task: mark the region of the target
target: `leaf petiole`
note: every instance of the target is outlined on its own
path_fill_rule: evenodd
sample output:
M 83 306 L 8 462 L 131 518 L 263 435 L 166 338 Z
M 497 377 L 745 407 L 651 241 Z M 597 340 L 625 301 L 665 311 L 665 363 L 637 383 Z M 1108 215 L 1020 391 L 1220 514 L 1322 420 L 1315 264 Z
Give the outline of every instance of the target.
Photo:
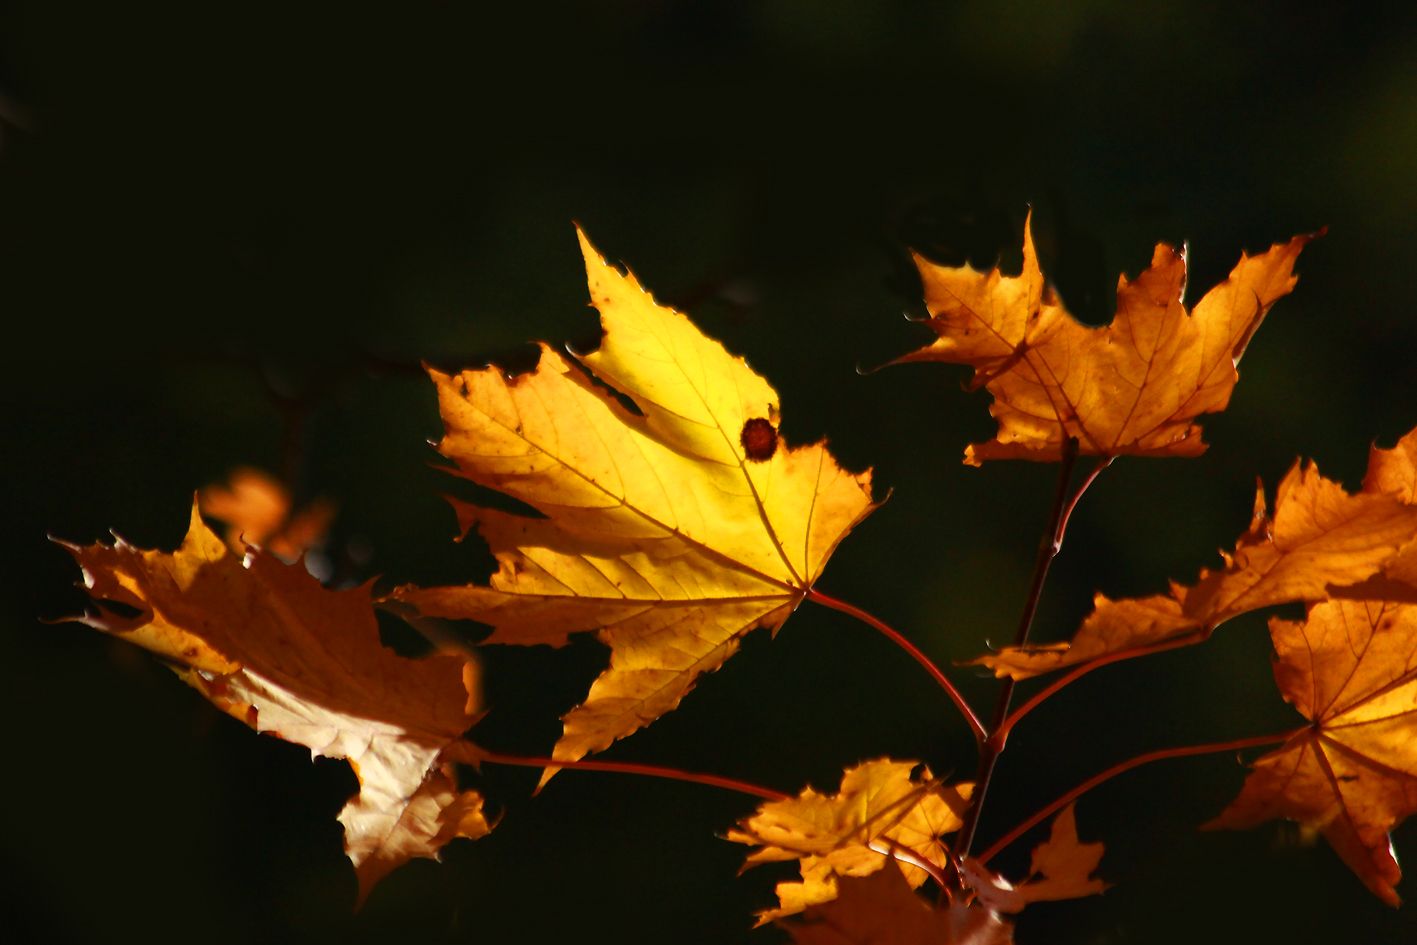
M 979 717 L 942 670 L 922 651 L 901 633 L 873 615 L 853 605 L 825 594 L 813 588 L 808 588 L 806 599 L 851 616 L 877 630 L 908 654 L 925 669 L 950 698 L 967 722 L 977 743 L 982 746 L 987 734 Z
M 1082 663 L 1053 681 L 1008 715 L 996 731 L 995 737 L 1002 744 L 1014 726 L 1038 706 L 1066 687 L 1094 670 L 1111 664 L 1180 648 L 1204 641 L 1209 634 L 1205 629 L 1189 632 L 1152 644 L 1119 650 Z
M 1162 749 L 1142 754 L 1112 766 L 1084 781 L 1047 805 L 1009 831 L 977 857 L 980 862 L 985 863 L 1030 830 L 1093 789 L 1119 775 L 1138 767 L 1157 761 L 1266 746 L 1283 742 L 1301 732 L 1309 730 L 1307 725 L 1296 729 L 1276 734 Z
M 475 766 L 483 762 L 511 766 L 553 768 L 639 775 L 688 782 L 730 790 L 771 801 L 786 800 L 790 795 L 742 780 L 713 774 L 687 771 L 671 767 L 629 762 L 586 760 L 558 760 L 553 758 L 515 755 L 489 751 L 469 742 L 463 742 L 458 746 L 462 751 L 450 751 L 447 756 Z

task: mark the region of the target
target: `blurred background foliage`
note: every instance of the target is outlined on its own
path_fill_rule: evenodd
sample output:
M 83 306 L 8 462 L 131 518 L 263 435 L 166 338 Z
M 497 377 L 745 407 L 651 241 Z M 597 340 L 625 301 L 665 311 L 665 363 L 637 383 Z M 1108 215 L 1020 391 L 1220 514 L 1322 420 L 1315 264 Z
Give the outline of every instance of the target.
M 960 451 L 990 433 L 986 395 L 960 392 L 964 371 L 930 364 L 856 374 L 924 341 L 909 246 L 950 263 L 1017 265 L 1022 218 L 1032 205 L 1044 269 L 1080 318 L 1107 321 L 1119 272 L 1137 273 L 1157 240 L 1191 244 L 1192 299 L 1223 277 L 1242 252 L 1328 225 L 1247 354 L 1231 411 L 1204 423 L 1212 451 L 1196 461 L 1119 461 L 1084 500 L 1049 584 L 1036 637 L 1069 636 L 1097 591 L 1138 595 L 1193 576 L 1245 527 L 1257 474 L 1271 487 L 1298 455 L 1356 486 L 1371 442 L 1388 444 L 1417 422 L 1414 232 L 1417 108 L 1413 6 L 1291 2 L 858 3 L 615 1 L 561 6 L 412 2 L 359 11 L 344 4 L 6 4 L 0 14 L 0 284 L 9 331 L 3 384 L 11 558 L 3 601 L 7 898 L 0 925 L 46 941 L 498 941 L 777 942 L 778 932 L 746 930 L 778 874 L 764 868 L 735 879 L 743 851 L 716 838 L 752 801 L 689 785 L 567 772 L 533 800 L 534 771 L 488 769 L 481 783 L 506 816 L 496 834 L 395 873 L 357 916 L 334 815 L 355 784 L 346 766 L 248 731 L 210 708 L 150 659 L 77 626 L 39 624 L 82 608 L 72 563 L 45 533 L 87 543 L 115 530 L 142 547 L 176 545 L 193 490 L 253 463 L 339 505 L 329 553 L 338 580 L 463 581 L 489 567 L 475 543 L 457 547 L 429 439 L 441 429 L 420 358 L 445 367 L 530 364 L 530 339 L 595 345 L 571 221 L 776 383 L 790 440 L 827 437 L 847 464 L 872 465 L 894 498 L 844 543 L 820 585 L 893 621 L 941 660 L 962 659 L 1010 636 L 1053 487 L 1053 467 L 1016 463 L 966 470 Z M 1323 848 L 1280 823 L 1241 835 L 1194 831 L 1237 791 L 1243 772 L 1229 756 L 1142 768 L 1081 802 L 1081 834 L 1107 842 L 1105 897 L 1030 910 L 1018 935 L 1028 943 L 1395 942 L 1417 939 L 1415 913 L 1384 908 Z M 967 777 L 974 762 L 967 734 L 925 676 L 867 628 L 805 606 L 773 641 L 759 633 L 675 713 L 607 755 L 719 771 L 782 788 L 834 788 L 843 765 L 889 753 Z M 1273 690 L 1263 618 L 1229 624 L 1211 644 L 1090 676 L 1018 729 L 1000 770 L 980 839 L 989 839 L 1091 772 L 1147 748 L 1277 731 L 1297 718 Z M 561 651 L 494 649 L 484 659 L 490 713 L 477 735 L 498 750 L 544 752 L 604 656 L 591 641 Z M 964 668 L 955 674 L 979 706 L 992 704 L 994 683 Z M 1397 832 L 1398 852 L 1417 850 L 1411 824 Z M 1027 843 L 999 862 L 1025 870 Z

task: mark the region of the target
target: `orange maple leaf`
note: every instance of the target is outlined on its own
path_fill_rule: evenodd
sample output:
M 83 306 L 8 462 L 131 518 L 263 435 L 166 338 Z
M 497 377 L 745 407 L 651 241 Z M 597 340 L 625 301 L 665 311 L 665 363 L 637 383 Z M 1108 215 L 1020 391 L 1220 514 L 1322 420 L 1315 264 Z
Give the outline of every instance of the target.
M 1417 810 L 1417 606 L 1383 601 L 1339 600 L 1314 604 L 1303 623 L 1272 618 L 1270 630 L 1276 653 L 1275 679 L 1283 696 L 1313 724 L 1292 736 L 1281 748 L 1258 759 L 1235 801 L 1208 828 L 1247 828 L 1272 818 L 1287 817 L 1321 832 L 1345 862 L 1375 894 L 1394 907 L 1400 904 L 1394 885 L 1402 878 L 1387 832 Z
M 916 894 L 897 871 L 883 870 L 864 877 L 842 878 L 836 899 L 809 907 L 800 916 L 781 923 L 791 934 L 794 945 L 1013 945 L 1013 926 L 987 908 L 976 904 L 933 907 Z
M 808 787 L 799 796 L 767 802 L 727 834 L 727 840 L 759 847 L 748 856 L 745 866 L 800 858 L 802 881 L 778 883 L 779 907 L 761 912 L 759 925 L 836 898 L 838 876 L 864 876 L 881 869 L 889 859 L 895 859 L 912 888 L 921 884 L 932 872 L 938 874 L 948 862 L 948 851 L 941 837 L 957 831 L 973 786 L 970 782 L 947 786 L 932 779 L 927 768 L 917 762 L 881 758 L 845 770 L 838 793 L 823 795 Z
M 257 546 L 290 563 L 322 542 L 335 513 L 334 504 L 320 498 L 295 511 L 290 493 L 279 481 L 261 470 L 251 467 L 239 467 L 230 473 L 229 484 L 212 484 L 199 491 L 198 502 L 202 514 L 229 524 L 225 537 L 229 548 L 242 555 L 249 546 Z
M 994 397 L 990 410 L 1000 426 L 994 439 L 967 447 L 964 461 L 971 466 L 993 459 L 1059 460 L 1064 442 L 1076 437 L 1081 454 L 1107 455 L 1196 456 L 1205 450 L 1196 416 L 1225 409 L 1238 376 L 1236 365 L 1271 305 L 1294 287 L 1293 263 L 1304 246 L 1319 234 L 1299 235 L 1256 256 L 1244 255 L 1226 281 L 1212 289 L 1188 313 L 1182 303 L 1187 272 L 1184 254 L 1165 244 L 1157 244 L 1150 267 L 1133 280 L 1119 278 L 1115 319 L 1106 327 L 1088 327 L 1075 320 L 1044 281 L 1027 221 L 1024 232 L 1022 272 L 1017 276 L 939 265 L 916 255 L 936 341 L 893 362 L 940 361 L 974 366 L 973 387 L 985 386 Z
M 1315 465 L 1295 464 L 1278 487 L 1273 517 L 1267 513 L 1262 490 L 1257 493 L 1253 521 L 1219 569 L 1203 570 L 1194 585 L 1173 584 L 1169 594 L 1113 600 L 1098 594 L 1093 610 L 1070 642 L 1006 648 L 973 661 L 991 668 L 999 675 L 1022 679 L 1126 650 L 1188 639 L 1198 643 L 1223 622 L 1243 613 L 1288 602 L 1322 600 L 1336 589 L 1356 585 L 1378 576 L 1390 582 L 1417 585 L 1417 507 L 1412 498 L 1417 494 L 1417 432 L 1414 428 L 1391 450 L 1373 448 L 1362 490 L 1351 495 L 1339 484 L 1320 475 Z
M 476 838 L 490 831 L 478 792 L 457 790 L 451 760 L 461 755 L 462 736 L 477 712 L 478 681 L 475 663 L 447 653 L 420 659 L 404 659 L 381 645 L 368 586 L 338 591 L 324 588 L 299 565 L 286 565 L 265 552 L 236 555 L 202 521 L 194 503 L 188 535 L 175 553 L 141 550 L 119 539 L 114 545 L 66 546 L 78 563 L 99 612 L 76 620 L 156 653 L 215 705 L 253 728 L 310 748 L 313 755 L 350 760 L 361 787 L 340 813 L 347 852 L 357 871 L 361 902 L 378 880 L 411 857 L 432 857 L 455 836 Z M 136 608 L 137 616 L 124 617 L 103 606 L 105 600 Z
M 714 670 L 736 651 L 741 636 L 757 627 L 778 628 L 805 596 L 840 540 L 872 509 L 870 474 L 843 472 L 823 443 L 791 448 L 778 440 L 778 395 L 767 382 L 676 311 L 657 305 L 632 276 L 609 265 L 581 235 L 592 302 L 599 309 L 604 335 L 600 349 L 576 360 L 635 403 L 642 416 L 628 409 L 560 354 L 543 344 L 535 372 L 510 378 L 494 368 L 452 375 L 432 370 L 446 431 L 437 448 L 457 464 L 457 473 L 529 504 L 547 516 L 542 520 L 454 503 L 464 531 L 475 525 L 501 564 L 487 587 L 400 588 L 394 595 L 428 615 L 476 620 L 495 628 L 488 642 L 562 645 L 572 632 L 594 631 L 611 650 L 609 668 L 595 681 L 585 702 L 570 712 L 552 757 L 571 761 L 608 746 L 674 708 L 702 674 Z
M 974 858 L 966 858 L 962 865 L 962 874 L 980 902 L 998 912 L 1017 913 L 1033 902 L 1077 898 L 1103 893 L 1109 884 L 1092 877 L 1102 858 L 1104 847 L 1102 843 L 1081 843 L 1077 834 L 1074 805 L 1070 804 L 1054 819 L 1049 838 L 1033 849 L 1029 876 L 1021 883 L 1014 884 L 989 871 Z

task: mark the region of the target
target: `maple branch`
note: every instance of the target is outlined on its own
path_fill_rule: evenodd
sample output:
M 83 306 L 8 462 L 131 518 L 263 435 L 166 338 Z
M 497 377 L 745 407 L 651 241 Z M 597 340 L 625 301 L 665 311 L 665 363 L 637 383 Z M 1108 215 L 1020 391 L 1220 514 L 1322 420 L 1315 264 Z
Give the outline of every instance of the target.
M 944 691 L 959 710 L 968 724 L 978 744 L 982 746 L 987 734 L 980 719 L 959 691 L 939 667 L 922 651 L 902 634 L 875 616 L 853 605 L 825 594 L 813 588 L 809 588 L 806 595 L 807 599 L 853 617 L 879 631 L 921 665 Z
M 1145 753 L 1112 766 L 1084 781 L 1035 813 L 996 841 L 978 857 L 979 862 L 986 863 L 1024 834 L 1093 789 L 1117 776 L 1133 769 L 1156 761 L 1265 746 L 1284 742 L 1298 733 L 1309 730 L 1307 725 L 1283 733 L 1163 749 Z
M 1044 537 L 1039 546 L 1029 590 L 1014 638 L 1015 647 L 1026 644 L 1051 564 L 1059 551 L 1069 518 L 1081 497 L 1110 462 L 1104 459 L 1070 495 L 1069 488 L 1080 445 L 1076 437 L 1069 437 L 1063 446 L 1056 493 Z M 1000 732 L 1008 715 L 1016 681 L 1010 678 L 1005 680 L 1001 688 L 989 732 L 981 745 L 978 779 L 972 801 L 956 839 L 953 853 L 955 860 L 961 860 L 968 854 L 998 759 L 1004 748 L 1005 739 Z
M 473 746 L 459 759 L 474 765 L 483 762 L 512 766 L 568 769 L 640 775 L 689 782 L 726 789 L 772 801 L 786 800 L 790 795 L 744 781 L 724 776 L 690 771 L 669 767 L 638 763 L 595 760 L 559 760 L 551 758 L 514 755 L 489 751 L 477 746 Z
M 1123 649 L 1097 657 L 1079 665 L 1047 685 L 1022 705 L 1008 715 L 995 731 L 995 737 L 1004 743 L 1011 729 L 1024 717 L 1048 699 L 1078 679 L 1101 667 L 1115 663 L 1184 647 L 1204 640 L 1209 634 L 1208 630 L 1202 629 L 1185 633 L 1157 643 Z
M 1111 465 L 1116 457 L 1109 455 L 1100 458 L 1098 462 L 1082 481 L 1066 504 L 1056 528 L 1053 541 L 1054 547 L 1053 556 L 1060 549 L 1072 514 L 1082 497 L 1103 471 Z

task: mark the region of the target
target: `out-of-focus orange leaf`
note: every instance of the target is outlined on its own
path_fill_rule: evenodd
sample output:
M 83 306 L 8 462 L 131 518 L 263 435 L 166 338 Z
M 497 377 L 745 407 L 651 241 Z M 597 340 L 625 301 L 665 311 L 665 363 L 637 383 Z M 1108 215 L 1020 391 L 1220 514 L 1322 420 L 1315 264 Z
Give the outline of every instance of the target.
M 237 553 L 244 553 L 247 546 L 259 547 L 290 563 L 322 542 L 335 513 L 334 504 L 324 499 L 318 499 L 292 514 L 292 500 L 285 486 L 261 470 L 250 467 L 240 467 L 232 471 L 227 485 L 213 484 L 199 491 L 199 506 L 204 515 L 227 523 L 226 542 Z
M 1417 585 L 1417 504 L 1411 504 L 1414 491 L 1411 460 L 1417 448 L 1416 429 L 1391 450 L 1373 449 L 1362 489 L 1353 495 L 1321 475 L 1313 464 L 1294 466 L 1278 487 L 1274 516 L 1267 514 L 1262 490 L 1257 494 L 1253 521 L 1219 569 L 1202 571 L 1195 585 L 1173 585 L 1169 594 L 1116 600 L 1097 595 L 1094 610 L 1069 643 L 1008 647 L 974 661 L 992 668 L 999 675 L 1022 679 L 1117 652 L 1192 636 L 1197 643 L 1224 621 L 1253 610 L 1294 601 L 1318 601 L 1339 590 L 1379 576 L 1390 582 Z
M 791 934 L 794 945 L 1013 945 L 1012 926 L 989 909 L 977 904 L 935 908 L 918 896 L 896 870 L 883 870 L 864 877 L 848 877 L 840 880 L 836 899 L 810 906 L 799 916 L 780 923 Z
M 511 378 L 494 368 L 452 375 L 431 369 L 446 430 L 438 447 L 463 476 L 506 493 L 544 512 L 544 520 L 455 504 L 463 529 L 476 526 L 501 564 L 488 587 L 400 588 L 394 595 L 428 615 L 476 620 L 496 628 L 488 642 L 562 645 L 570 632 L 595 631 L 611 651 L 609 667 L 594 683 L 585 702 L 570 712 L 552 757 L 570 761 L 604 748 L 673 709 L 703 673 L 716 669 L 737 649 L 741 636 L 757 627 L 778 628 L 807 593 L 837 544 L 872 509 L 870 475 L 844 472 L 822 443 L 792 448 L 778 439 L 778 396 L 763 378 L 702 333 L 682 313 L 657 305 L 632 276 L 610 266 L 581 235 L 591 296 L 605 333 L 599 350 L 577 359 L 599 379 L 635 402 L 634 414 L 566 358 L 544 345 L 535 372 Z
M 1029 876 L 1020 884 L 1013 884 L 990 872 L 976 860 L 966 858 L 962 868 L 965 879 L 981 903 L 998 912 L 1017 913 L 1033 902 L 1079 898 L 1103 893 L 1109 884 L 1092 877 L 1101 860 L 1104 848 L 1102 843 L 1081 843 L 1077 834 L 1074 805 L 1069 805 L 1054 819 L 1049 838 L 1033 850 Z
M 1225 409 L 1238 376 L 1236 365 L 1271 305 L 1294 287 L 1293 265 L 1301 249 L 1318 234 L 1297 236 L 1256 256 L 1244 255 L 1225 282 L 1210 290 L 1188 313 L 1182 301 L 1186 280 L 1186 257 L 1166 244 L 1157 244 L 1150 267 L 1133 280 L 1119 278 L 1116 316 L 1109 326 L 1089 327 L 1075 321 L 1043 279 L 1028 223 L 1024 224 L 1023 269 L 1018 276 L 938 265 L 916 256 L 936 341 L 896 361 L 941 361 L 974 366 L 973 386 L 985 386 L 995 399 L 989 410 L 1000 426 L 994 440 L 968 447 L 964 461 L 972 466 L 993 459 L 1057 460 L 1067 439 L 1077 438 L 1081 454 L 1105 455 L 1196 456 L 1206 449 L 1195 417 Z
M 948 786 L 932 779 L 928 770 L 916 762 L 882 759 L 866 762 L 845 771 L 838 793 L 824 796 L 809 787 L 796 797 L 767 802 L 726 836 L 728 840 L 758 847 L 747 857 L 746 866 L 800 858 L 802 881 L 778 883 L 779 908 L 762 911 L 759 924 L 799 912 L 811 905 L 829 901 L 837 896 L 838 876 L 864 876 L 881 869 L 893 857 L 911 886 L 919 886 L 930 874 L 944 869 L 949 854 L 942 837 L 958 830 L 973 784 L 965 783 Z
M 1247 828 L 1272 818 L 1290 818 L 1321 832 L 1345 862 L 1375 894 L 1394 907 L 1400 904 L 1394 885 L 1402 878 L 1387 832 L 1417 810 L 1417 606 L 1380 601 L 1335 600 L 1311 606 L 1305 622 L 1271 619 L 1270 630 L 1276 653 L 1275 678 L 1284 698 L 1313 723 L 1281 747 L 1259 759 L 1234 802 L 1208 828 Z
M 254 728 L 309 747 L 313 755 L 348 759 L 360 779 L 360 791 L 341 811 L 347 853 L 357 869 L 361 900 L 382 876 L 412 857 L 433 857 L 454 836 L 477 838 L 490 830 L 477 792 L 457 790 L 451 761 L 479 707 L 477 667 L 462 657 L 445 654 L 407 660 L 381 645 L 368 586 L 338 591 L 325 589 L 301 567 L 284 564 L 265 552 L 235 555 L 202 521 L 194 505 L 188 535 L 174 553 L 138 549 L 122 541 L 83 547 L 66 545 L 78 563 L 99 611 L 77 620 L 160 655 L 212 703 Z M 102 605 L 107 600 L 139 611 L 127 618 Z

